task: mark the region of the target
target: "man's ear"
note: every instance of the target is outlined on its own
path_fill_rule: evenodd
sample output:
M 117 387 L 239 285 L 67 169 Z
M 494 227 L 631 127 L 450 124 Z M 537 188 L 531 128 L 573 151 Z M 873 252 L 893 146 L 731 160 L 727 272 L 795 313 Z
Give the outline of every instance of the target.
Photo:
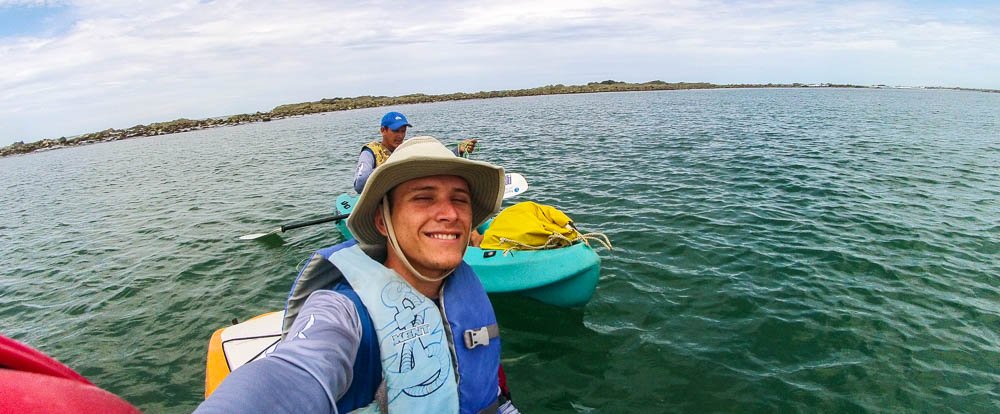
M 378 232 L 384 237 L 388 237 L 388 233 L 383 214 L 383 209 L 381 203 L 376 207 L 376 211 L 374 217 L 375 225 Z

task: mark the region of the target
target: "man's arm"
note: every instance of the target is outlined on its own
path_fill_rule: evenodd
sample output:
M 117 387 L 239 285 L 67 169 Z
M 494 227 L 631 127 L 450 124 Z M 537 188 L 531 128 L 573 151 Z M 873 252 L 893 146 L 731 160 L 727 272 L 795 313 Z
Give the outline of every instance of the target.
M 375 158 L 373 153 L 369 148 L 364 148 L 360 153 L 356 169 L 356 173 L 354 183 L 354 188 L 357 193 L 361 193 L 369 177 L 375 168 Z
M 303 305 L 286 338 L 266 357 L 241 367 L 230 374 L 209 398 L 197 408 L 196 413 L 336 413 L 336 400 L 341 397 L 351 384 L 354 364 L 362 332 L 357 310 L 349 298 L 332 291 L 323 290 L 312 293 Z

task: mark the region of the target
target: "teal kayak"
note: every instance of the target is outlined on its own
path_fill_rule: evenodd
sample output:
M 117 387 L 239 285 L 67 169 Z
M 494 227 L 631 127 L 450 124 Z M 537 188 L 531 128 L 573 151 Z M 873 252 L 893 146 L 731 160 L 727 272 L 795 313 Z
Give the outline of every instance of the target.
M 570 246 L 556 249 L 540 250 L 516 250 L 505 253 L 500 250 L 487 250 L 469 246 L 463 258 L 474 270 L 488 293 L 517 293 L 553 305 L 565 307 L 582 306 L 590 300 L 596 288 L 600 271 L 600 256 L 586 243 L 579 242 Z M 358 197 L 346 194 L 341 194 L 336 201 L 337 214 L 350 214 Z M 336 226 L 345 239 L 353 238 L 346 224 L 346 220 L 338 220 Z M 489 227 L 490 221 L 477 228 L 482 234 Z

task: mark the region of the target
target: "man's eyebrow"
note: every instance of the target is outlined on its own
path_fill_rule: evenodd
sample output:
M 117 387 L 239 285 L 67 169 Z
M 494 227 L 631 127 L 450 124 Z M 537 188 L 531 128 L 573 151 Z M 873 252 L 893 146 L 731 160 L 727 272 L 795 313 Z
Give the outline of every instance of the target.
M 409 190 L 410 192 L 431 191 L 437 190 L 440 186 L 432 185 L 423 186 L 414 188 Z M 461 187 L 453 187 L 449 188 L 443 188 L 446 190 L 452 190 L 460 192 L 467 194 L 471 194 L 471 191 L 465 188 Z

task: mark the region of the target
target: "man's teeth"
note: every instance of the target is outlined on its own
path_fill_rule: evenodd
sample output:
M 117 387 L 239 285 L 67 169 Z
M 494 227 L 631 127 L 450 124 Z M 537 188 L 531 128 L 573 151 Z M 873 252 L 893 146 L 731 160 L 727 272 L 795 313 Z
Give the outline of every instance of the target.
M 454 234 L 431 234 L 430 237 L 432 238 L 446 240 L 453 240 L 458 238 L 458 236 Z

